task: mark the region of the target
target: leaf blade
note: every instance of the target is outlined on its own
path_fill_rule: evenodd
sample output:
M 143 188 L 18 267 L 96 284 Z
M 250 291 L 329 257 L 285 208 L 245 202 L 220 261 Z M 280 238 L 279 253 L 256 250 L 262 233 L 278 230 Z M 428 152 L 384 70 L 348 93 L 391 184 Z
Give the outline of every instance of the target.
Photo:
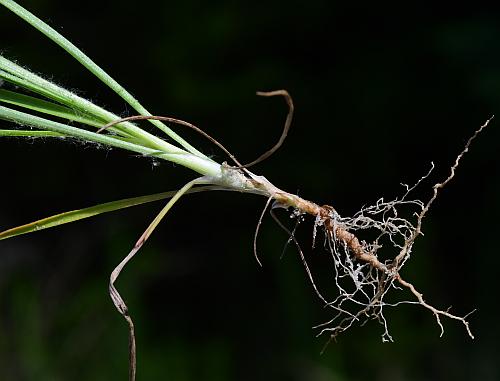
M 102 82 L 110 88 L 141 115 L 151 115 L 147 109 L 130 93 L 115 80 L 76 46 L 49 25 L 33 14 L 12 0 L 0 0 L 0 4 L 7 8 L 50 39 L 58 45 L 68 53 Z M 174 131 L 160 121 L 151 120 L 151 123 L 161 130 L 176 142 L 180 144 L 185 150 L 201 158 L 208 158 L 203 154 L 191 145 Z
M 1 130 L 0 128 L 0 137 L 29 137 L 33 138 L 42 137 L 58 137 L 62 138 L 66 137 L 66 135 L 55 132 L 49 131 L 27 130 Z
M 0 232 L 0 240 L 1 240 L 50 228 L 92 217 L 101 214 L 139 205 L 164 199 L 173 197 L 177 192 L 177 190 L 173 191 L 163 192 L 149 195 L 123 199 L 100 204 L 89 207 L 61 213 L 22 225 Z M 225 189 L 217 186 L 205 186 L 191 189 L 185 193 L 197 193 L 205 191 L 221 190 Z
M 64 106 L 38 98 L 3 89 L 0 89 L 0 102 L 8 103 L 46 114 L 81 123 L 96 127 L 102 127 L 102 121 L 89 118 L 82 114 L 77 113 L 76 111 Z

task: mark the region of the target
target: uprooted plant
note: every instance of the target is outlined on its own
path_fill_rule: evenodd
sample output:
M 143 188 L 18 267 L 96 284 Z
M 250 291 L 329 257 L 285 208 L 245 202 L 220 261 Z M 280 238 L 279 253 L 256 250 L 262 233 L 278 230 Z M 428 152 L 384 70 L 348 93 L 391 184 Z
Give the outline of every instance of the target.
M 440 310 L 427 303 L 420 292 L 408 281 L 401 276 L 401 270 L 409 258 L 415 241 L 422 233 L 422 223 L 439 192 L 454 177 L 456 169 L 471 143 L 488 124 L 491 118 L 474 133 L 456 159 L 447 178 L 433 186 L 433 194 L 427 202 L 410 199 L 411 192 L 428 176 L 434 167 L 413 186 L 407 186 L 402 196 L 390 201 L 379 199 L 375 205 L 364 207 L 352 217 L 343 217 L 331 206 L 322 206 L 277 188 L 264 177 L 252 173 L 248 168 L 270 156 L 281 146 L 289 130 L 294 110 L 291 98 L 285 90 L 257 94 L 264 96 L 282 96 L 287 102 L 289 110 L 281 137 L 274 147 L 249 164 L 243 165 L 221 144 L 204 131 L 189 123 L 172 117 L 153 116 L 122 87 L 75 46 L 38 18 L 11 0 L 0 0 L 2 4 L 58 44 L 119 95 L 140 115 L 122 118 L 0 56 L 0 78 L 7 86 L 0 90 L 0 102 L 12 105 L 16 108 L 0 106 L 0 119 L 31 128 L 26 130 L 15 128 L 0 130 L 0 136 L 68 138 L 120 148 L 149 157 L 169 161 L 189 168 L 201 175 L 175 191 L 110 202 L 85 209 L 70 211 L 1 232 L 0 239 L 7 238 L 75 221 L 106 212 L 163 199 L 170 199 L 138 240 L 130 252 L 110 275 L 109 292 L 115 306 L 128 323 L 130 343 L 130 379 L 135 380 L 136 362 L 134 325 L 126 305 L 114 284 L 124 267 L 142 246 L 173 205 L 185 194 L 213 190 L 235 191 L 263 196 L 267 199 L 255 232 L 254 251 L 258 263 L 256 240 L 262 219 L 269 208 L 277 223 L 289 233 L 289 241 L 295 244 L 313 288 L 322 303 L 334 311 L 334 318 L 318 326 L 321 334 L 326 334 L 332 339 L 355 324 L 362 324 L 370 319 L 377 319 L 383 327 L 382 340 L 392 341 L 383 307 L 404 304 L 418 304 L 432 312 L 443 334 L 442 318 L 447 317 L 463 324 L 469 336 L 473 338 L 466 316 L 455 315 L 447 310 Z M 306 214 L 313 217 L 313 241 L 322 241 L 332 260 L 337 297 L 329 301 L 316 285 L 310 269 L 293 231 L 289 231 L 276 217 L 273 210 L 277 208 L 290 209 L 298 224 Z M 235 164 L 218 163 L 200 152 L 162 122 L 167 122 L 193 129 L 204 136 L 226 153 Z M 398 289 L 408 289 L 414 297 L 413 301 L 386 302 L 388 293 Z M 130 122 L 148 120 L 165 135 L 167 139 L 152 134 Z M 409 218 L 403 211 L 412 210 Z M 387 255 L 387 248 L 393 251 Z M 380 255 L 383 246 L 384 256 Z

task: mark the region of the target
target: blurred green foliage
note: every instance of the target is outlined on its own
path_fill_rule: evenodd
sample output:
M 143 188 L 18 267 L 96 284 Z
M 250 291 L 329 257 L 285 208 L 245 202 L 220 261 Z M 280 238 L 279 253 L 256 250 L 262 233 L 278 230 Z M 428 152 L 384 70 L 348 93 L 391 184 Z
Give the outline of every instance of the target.
M 280 101 L 254 97 L 254 91 L 286 88 L 293 96 L 298 111 L 285 147 L 256 170 L 280 187 L 321 203 L 330 203 L 346 216 L 382 196 L 391 198 L 401 192 L 399 182 L 412 183 L 426 172 L 431 160 L 438 166 L 432 180 L 440 180 L 469 135 L 498 109 L 500 98 L 499 10 L 477 6 L 430 8 L 420 5 L 362 6 L 330 1 L 245 3 L 232 1 L 205 2 L 95 1 L 72 3 L 56 0 L 22 2 L 79 46 L 156 114 L 184 118 L 209 131 L 246 162 L 268 148 L 279 134 L 286 110 Z M 257 244 L 264 267 L 259 269 L 252 255 L 253 231 L 265 200 L 237 194 L 208 194 L 188 196 L 178 204 L 117 282 L 137 325 L 139 380 L 368 380 L 499 380 L 497 305 L 496 217 L 499 213 L 498 124 L 495 120 L 465 158 L 457 176 L 439 199 L 424 226 L 425 236 L 418 243 L 405 271 L 432 304 L 462 313 L 478 308 L 470 323 L 477 338 L 473 343 L 459 324 L 446 320 L 443 339 L 430 313 L 412 305 L 386 311 L 395 344 L 381 344 L 381 329 L 375 322 L 348 331 L 319 355 L 326 338 L 317 338 L 311 327 L 332 317 L 316 299 L 293 247 L 280 259 L 287 236 L 267 217 Z M 162 205 L 155 204 L 0 243 L 0 380 L 106 380 L 127 378 L 127 328 L 106 294 L 109 273 L 125 254 Z M 110 200 L 173 189 L 191 176 L 186 170 L 166 164 L 157 167 L 149 160 L 118 151 L 50 141 L 0 140 L 2 171 L 0 230 L 59 212 Z M 125 105 L 50 42 L 2 8 L 0 17 L 3 54 L 125 116 L 131 112 Z M 300 228 L 300 240 L 324 290 L 334 296 L 333 271 L 323 250 L 310 251 L 311 222 Z M 188 131 L 181 131 L 207 153 L 225 161 L 221 153 Z M 416 191 L 419 198 L 429 197 L 431 182 Z

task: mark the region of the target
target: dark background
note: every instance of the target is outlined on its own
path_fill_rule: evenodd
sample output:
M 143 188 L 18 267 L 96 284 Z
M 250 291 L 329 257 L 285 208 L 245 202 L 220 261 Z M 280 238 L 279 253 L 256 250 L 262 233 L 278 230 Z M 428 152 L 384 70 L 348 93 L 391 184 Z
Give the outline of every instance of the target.
M 256 98 L 254 91 L 285 88 L 293 95 L 297 114 L 285 146 L 274 156 L 254 169 L 278 186 L 319 203 L 332 204 L 342 215 L 351 215 L 364 204 L 401 194 L 400 182 L 411 183 L 423 175 L 433 160 L 437 167 L 431 180 L 418 189 L 414 197 L 428 199 L 433 183 L 443 178 L 468 137 L 489 117 L 498 112 L 500 96 L 500 13 L 492 9 L 450 7 L 442 10 L 415 4 L 389 8 L 342 5 L 333 1 L 283 2 L 107 1 L 74 2 L 47 0 L 21 3 L 70 39 L 137 97 L 151 112 L 190 120 L 218 138 L 244 162 L 254 159 L 278 138 L 286 111 L 283 100 Z M 258 242 L 263 268 L 258 267 L 252 252 L 253 232 L 265 200 L 244 194 L 213 193 L 188 196 L 177 204 L 117 282 L 138 327 L 138 380 L 496 380 L 500 378 L 498 362 L 498 216 L 500 212 L 498 157 L 499 125 L 495 119 L 467 154 L 456 176 L 433 207 L 404 273 L 424 294 L 428 302 L 461 315 L 477 308 L 469 320 L 476 339 L 472 341 L 459 323 L 444 319 L 446 331 L 442 338 L 431 312 L 412 305 L 386 310 L 395 344 L 381 343 L 382 328 L 375 322 L 349 330 L 320 354 L 327 337 L 318 337 L 311 327 L 332 317 L 314 294 L 293 247 L 279 260 L 287 236 L 266 216 Z M 106 294 L 109 274 L 162 206 L 156 203 L 0 242 L 0 378 L 4 380 L 124 380 L 127 376 L 127 328 Z M 116 199 L 175 189 L 194 176 L 189 171 L 166 163 L 155 167 L 151 161 L 117 150 L 100 149 L 78 143 L 3 138 L 0 142 L 1 178 L 0 230 L 59 212 Z M 47 39 L 2 7 L 0 11 L 1 53 L 123 116 L 133 114 L 129 107 Z M 314 257 L 327 255 L 320 250 L 310 253 L 311 224 L 308 220 L 299 233 L 315 272 L 323 275 L 333 297 L 333 269 L 316 267 Z M 187 130 L 180 133 L 218 161 L 227 160 L 216 148 Z

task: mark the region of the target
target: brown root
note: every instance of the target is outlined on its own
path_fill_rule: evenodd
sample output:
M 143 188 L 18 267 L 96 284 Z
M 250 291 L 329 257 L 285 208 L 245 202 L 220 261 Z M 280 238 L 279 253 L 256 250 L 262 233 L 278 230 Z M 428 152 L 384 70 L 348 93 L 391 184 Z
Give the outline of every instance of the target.
M 455 315 L 446 310 L 440 310 L 427 303 L 414 285 L 401 277 L 400 272 L 409 257 L 415 241 L 422 233 L 422 222 L 441 189 L 451 181 L 460 162 L 472 142 L 492 119 L 488 119 L 470 138 L 450 169 L 450 174 L 445 180 L 433 186 L 433 194 L 427 203 L 416 200 L 408 200 L 407 197 L 412 190 L 429 176 L 434 167 L 411 187 L 406 186 L 406 192 L 401 198 L 389 201 L 379 199 L 375 205 L 364 207 L 352 217 L 343 218 L 330 206 L 320 206 L 287 193 L 277 193 L 274 198 L 284 206 L 292 206 L 302 213 L 306 213 L 316 217 L 313 233 L 313 242 L 315 241 L 317 228 L 321 226 L 325 239 L 325 245 L 332 256 L 335 272 L 335 279 L 338 295 L 334 300 L 327 302 L 317 288 L 301 250 L 300 255 L 315 291 L 326 306 L 334 309 L 336 313 L 332 319 L 315 327 L 321 329 L 319 335 L 330 334 L 329 342 L 339 334 L 355 324 L 365 324 L 368 320 L 375 319 L 384 327 L 382 341 L 393 341 L 389 331 L 387 321 L 384 315 L 384 307 L 405 304 L 419 305 L 432 312 L 443 336 L 444 328 L 440 318 L 444 317 L 461 322 L 464 326 L 469 337 L 474 338 L 467 319 L 470 313 L 464 316 Z M 405 300 L 394 303 L 385 302 L 388 292 L 394 289 L 408 289 L 416 300 Z M 396 253 L 392 259 L 380 260 L 379 251 L 384 245 L 396 249 Z M 400 209 L 409 207 L 417 208 L 417 212 L 413 214 L 415 220 L 403 217 Z M 376 238 L 369 243 L 359 239 L 358 233 L 374 232 Z

